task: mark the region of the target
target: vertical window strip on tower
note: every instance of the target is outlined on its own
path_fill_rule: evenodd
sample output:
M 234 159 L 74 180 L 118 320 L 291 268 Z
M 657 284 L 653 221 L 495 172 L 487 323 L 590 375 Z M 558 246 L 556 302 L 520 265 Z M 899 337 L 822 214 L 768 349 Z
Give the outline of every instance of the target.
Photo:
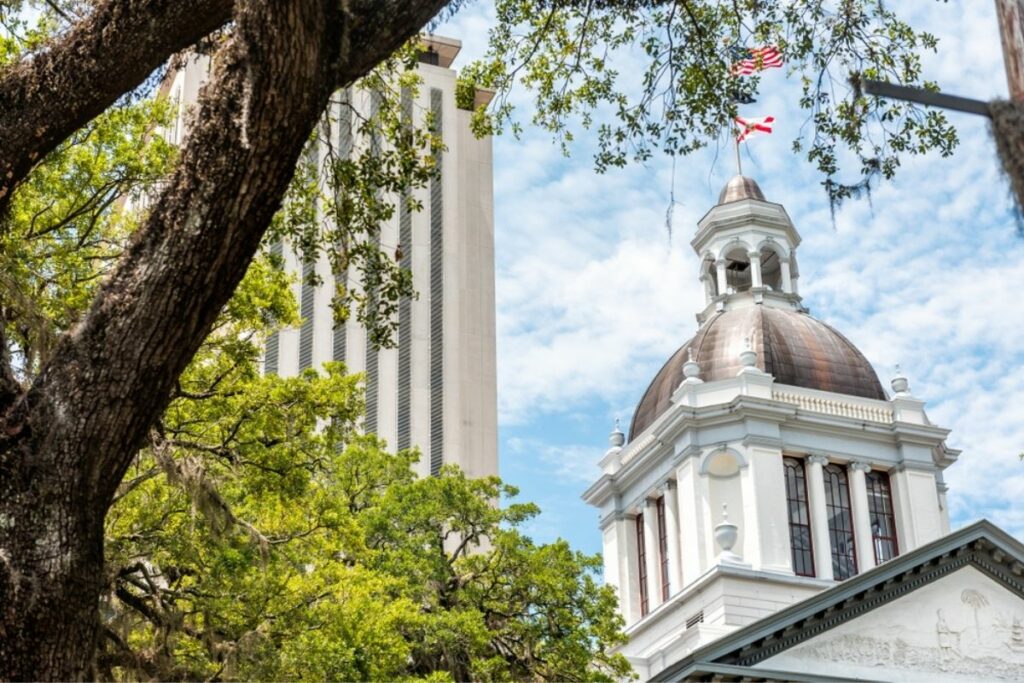
M 645 616 L 649 610 L 649 603 L 647 585 L 646 551 L 644 529 L 644 517 L 643 513 L 639 513 L 635 519 L 635 526 L 637 541 L 638 574 L 640 605 L 641 616 Z
M 430 182 L 430 470 L 433 475 L 439 474 L 443 460 L 444 437 L 443 424 L 443 317 L 444 309 L 443 214 L 442 169 L 443 153 L 439 153 L 436 159 L 436 172 Z M 430 89 L 430 104 L 436 135 L 443 137 L 442 118 L 442 90 L 435 88 Z
M 366 388 L 365 396 L 366 414 L 365 429 L 366 433 L 376 433 L 378 429 L 379 381 L 379 349 L 368 334 L 367 334 L 365 350 Z M 381 106 L 382 94 L 374 89 L 371 93 L 371 108 L 370 115 L 371 121 L 377 117 Z M 377 156 L 380 152 L 381 140 L 379 132 L 375 131 L 371 134 L 370 143 L 370 155 Z M 382 226 L 378 226 L 372 240 L 373 247 L 380 248 L 380 230 Z M 372 308 L 376 307 L 375 301 L 377 293 L 373 291 L 367 291 L 368 305 Z
M 398 352 L 397 442 L 398 449 L 402 450 L 411 447 L 411 394 L 412 372 L 412 301 L 410 296 L 403 296 L 399 303 Z M 403 270 L 411 271 L 413 243 L 411 210 L 408 205 L 411 197 L 407 190 L 401 198 L 399 209 L 399 248 L 401 252 L 399 264 Z M 409 87 L 404 87 L 401 94 L 401 113 L 403 126 L 410 130 L 412 123 L 412 95 Z
M 815 576 L 814 560 L 805 472 L 803 460 L 787 457 L 783 459 L 792 558 L 794 573 L 801 576 Z
M 280 339 L 279 332 L 275 330 L 268 337 L 265 345 L 264 356 L 264 376 L 277 375 L 279 371 L 279 357 Z M 279 260 L 283 254 L 283 245 L 280 240 L 270 246 L 270 253 Z
M 337 124 L 338 156 L 342 159 L 347 159 L 351 157 L 353 147 L 352 126 L 352 115 L 350 90 L 346 88 L 339 92 L 339 100 L 337 104 Z M 345 322 L 336 320 L 333 326 L 332 335 L 332 359 L 341 362 L 346 362 L 347 344 L 347 330 Z M 348 288 L 348 274 L 347 270 L 335 275 L 335 290 Z M 337 188 L 335 184 L 335 204 L 339 200 Z
M 670 593 L 670 581 L 668 559 L 667 529 L 665 515 L 665 497 L 661 496 L 656 501 L 657 523 L 658 523 L 659 563 L 661 575 L 661 585 L 662 601 L 668 600 Z
M 844 580 L 857 574 L 852 512 L 850 502 L 848 480 L 845 468 L 834 464 L 824 467 L 825 496 L 833 565 L 833 572 L 835 580 Z
M 304 258 L 302 268 L 302 282 L 300 308 L 300 313 L 302 320 L 300 331 L 298 358 L 300 371 L 312 367 L 313 351 L 314 313 L 314 300 L 315 288 L 310 282 L 316 265 L 312 260 Z
M 303 254 L 301 274 L 300 315 L 302 319 L 300 330 L 298 354 L 299 371 L 312 367 L 313 353 L 314 313 L 314 304 L 315 288 L 311 283 L 314 276 L 315 266 L 315 256 Z M 319 140 L 315 140 L 307 145 L 304 155 L 303 163 L 313 169 L 314 177 L 319 179 Z
M 890 483 L 888 472 L 870 471 L 865 476 L 867 492 L 869 517 L 872 531 L 872 541 L 876 564 L 880 564 L 895 557 L 899 554 Z

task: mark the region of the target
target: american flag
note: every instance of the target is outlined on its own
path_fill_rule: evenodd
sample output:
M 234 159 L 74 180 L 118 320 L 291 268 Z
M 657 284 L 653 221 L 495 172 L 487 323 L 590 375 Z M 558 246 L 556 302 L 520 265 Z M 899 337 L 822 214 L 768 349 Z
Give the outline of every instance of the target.
M 763 133 L 770 134 L 772 131 L 772 125 L 774 122 L 774 117 L 770 116 L 751 118 L 745 118 L 737 116 L 734 120 L 741 128 L 737 136 L 737 142 L 743 142 L 748 138 L 757 133 Z
M 732 74 L 736 76 L 746 76 L 768 68 L 780 68 L 783 64 L 783 58 L 781 53 L 774 45 L 764 47 L 746 48 L 738 47 L 733 49 L 733 59 L 736 60 L 732 68 Z

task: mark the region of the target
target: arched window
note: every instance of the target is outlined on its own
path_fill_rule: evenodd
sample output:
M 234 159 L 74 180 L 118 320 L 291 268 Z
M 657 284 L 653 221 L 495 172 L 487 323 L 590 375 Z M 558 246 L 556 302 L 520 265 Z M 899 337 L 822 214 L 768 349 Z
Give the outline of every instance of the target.
M 735 292 L 739 292 L 748 291 L 752 285 L 752 275 L 750 263 L 745 247 L 737 247 L 730 250 L 726 256 L 726 283 L 728 288 Z
M 782 292 L 782 275 L 780 259 L 778 254 L 774 249 L 767 247 L 763 247 L 760 251 L 760 265 L 762 282 L 763 286 L 769 287 L 774 291 Z
M 824 467 L 825 496 L 833 566 L 833 575 L 836 580 L 844 580 L 856 574 L 857 570 L 852 514 L 850 502 L 848 480 L 845 468 L 834 464 Z
M 814 576 L 813 548 L 809 515 L 806 481 L 803 460 L 787 457 L 783 459 L 787 501 L 792 560 L 795 574 L 803 576 Z
M 868 507 L 876 565 L 899 555 L 889 477 L 886 472 L 870 471 L 865 478 L 867 491 Z
M 649 598 L 647 588 L 646 552 L 644 530 L 644 515 L 641 513 L 635 517 L 635 527 L 637 540 L 638 572 L 640 604 L 640 608 L 641 616 L 645 616 L 649 610 Z

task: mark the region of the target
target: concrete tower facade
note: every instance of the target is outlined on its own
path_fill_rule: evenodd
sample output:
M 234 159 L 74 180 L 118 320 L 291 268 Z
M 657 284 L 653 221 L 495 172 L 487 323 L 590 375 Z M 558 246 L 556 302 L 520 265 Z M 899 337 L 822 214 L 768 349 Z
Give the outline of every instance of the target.
M 400 302 L 396 348 L 377 349 L 368 341 L 366 332 L 354 319 L 336 327 L 331 305 L 336 283 L 326 256 L 310 264 L 286 244 L 274 246 L 296 278 L 294 293 L 300 305 L 301 326 L 271 336 L 265 354 L 265 371 L 290 376 L 332 360 L 344 362 L 350 372 L 364 372 L 367 410 L 364 428 L 384 438 L 392 449 L 419 447 L 423 455 L 416 469 L 422 477 L 437 472 L 442 464 L 455 463 L 473 477 L 497 474 L 497 435 L 492 144 L 490 138 L 476 138 L 470 128 L 471 112 L 456 106 L 456 72 L 449 67 L 461 48 L 459 41 L 435 36 L 423 37 L 424 53 L 417 70 L 422 80 L 415 97 L 404 103 L 412 117 L 432 116 L 445 143 L 438 176 L 416 197 L 424 209 L 415 213 L 401 208 L 379 233 L 381 249 L 398 255 L 402 266 L 410 270 L 418 296 Z M 342 93 L 327 115 L 332 145 L 339 150 L 352 149 L 359 113 L 369 113 L 375 105 L 373 93 L 354 88 Z M 169 135 L 177 141 L 184 135 L 187 107 L 196 100 L 209 63 L 202 58 L 192 60 L 165 84 L 165 92 L 180 108 Z M 323 284 L 314 288 L 302 280 L 313 268 Z M 349 274 L 346 287 L 360 287 L 355 274 Z M 476 93 L 486 101 L 487 92 Z

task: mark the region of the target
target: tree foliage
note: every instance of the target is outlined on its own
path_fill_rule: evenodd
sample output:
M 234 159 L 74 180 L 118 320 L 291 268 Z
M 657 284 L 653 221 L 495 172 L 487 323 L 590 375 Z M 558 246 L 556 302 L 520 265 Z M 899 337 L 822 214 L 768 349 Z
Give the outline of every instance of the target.
M 598 147 L 594 163 L 599 171 L 649 159 L 656 151 L 679 156 L 731 138 L 738 104 L 759 96 L 760 77 L 736 78 L 732 72 L 735 47 L 778 46 L 784 55 L 787 73 L 799 79 L 802 92 L 799 104 L 808 116 L 793 146 L 826 177 L 823 183 L 833 204 L 867 189 L 876 177 L 892 178 L 905 154 L 921 154 L 934 150 L 947 157 L 958 143 L 955 131 L 941 111 L 863 94 L 858 84 L 863 77 L 938 90 L 937 83 L 922 80 L 921 54 L 937 48 L 936 37 L 913 27 L 881 0 L 739 0 L 688 0 L 684 2 L 575 0 L 499 0 L 487 56 L 463 72 L 464 81 L 498 89 L 497 104 L 476 113 L 479 131 L 521 130 L 508 97 L 516 86 L 533 92 L 531 123 L 552 132 L 566 149 L 581 128 L 596 127 Z M 859 178 L 849 167 L 859 164 Z
M 133 463 L 107 518 L 108 591 L 103 597 L 101 646 L 97 674 L 104 678 L 320 680 L 612 680 L 629 674 L 625 659 L 609 651 L 622 640 L 614 593 L 596 580 L 599 559 L 572 551 L 564 541 L 537 546 L 517 528 L 536 514 L 536 506 L 511 502 L 516 490 L 494 478 L 471 480 L 451 466 L 436 477 L 417 479 L 411 473 L 416 451 L 390 454 L 379 440 L 354 430 L 363 409 L 358 377 L 347 376 L 339 363 L 295 377 L 260 376 L 258 363 L 261 339 L 278 324 L 294 320 L 294 302 L 283 274 L 264 260 L 256 262 L 212 334 L 182 378 L 180 392 Z

